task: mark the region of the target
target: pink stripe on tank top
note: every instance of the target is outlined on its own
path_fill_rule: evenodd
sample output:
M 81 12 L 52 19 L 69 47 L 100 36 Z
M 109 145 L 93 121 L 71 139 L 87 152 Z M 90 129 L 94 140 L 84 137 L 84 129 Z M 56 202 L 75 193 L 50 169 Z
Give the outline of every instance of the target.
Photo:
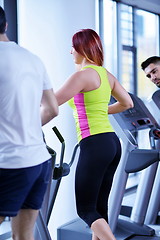
M 74 98 L 74 101 L 77 111 L 79 124 L 81 132 L 82 139 L 83 138 L 90 136 L 89 124 L 88 121 L 86 112 L 84 98 L 84 94 L 82 93 L 77 94 Z

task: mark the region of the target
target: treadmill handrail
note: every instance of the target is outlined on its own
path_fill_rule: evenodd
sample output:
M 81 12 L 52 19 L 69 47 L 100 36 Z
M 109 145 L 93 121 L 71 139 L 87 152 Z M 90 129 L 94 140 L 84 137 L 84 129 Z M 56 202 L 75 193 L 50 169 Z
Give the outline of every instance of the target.
M 136 149 L 132 151 L 131 151 L 128 157 L 125 168 L 125 172 L 128 173 L 132 173 L 140 171 L 146 168 L 152 164 L 158 161 L 160 161 L 160 154 L 158 150 L 152 149 Z
M 65 147 L 65 143 L 64 139 L 56 127 L 54 126 L 52 129 L 61 143 L 62 144 L 60 158 L 60 162 L 59 166 L 62 167 L 63 163 L 64 155 Z

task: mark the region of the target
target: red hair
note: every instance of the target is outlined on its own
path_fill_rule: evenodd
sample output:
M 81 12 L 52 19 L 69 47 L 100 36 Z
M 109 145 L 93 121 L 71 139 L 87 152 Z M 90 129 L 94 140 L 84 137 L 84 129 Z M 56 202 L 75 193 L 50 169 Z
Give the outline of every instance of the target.
M 99 36 L 94 30 L 90 29 L 83 29 L 73 35 L 72 40 L 72 44 L 74 48 L 77 52 L 83 56 L 89 61 L 98 65 L 98 66 L 102 66 L 103 64 L 103 49 L 101 41 Z

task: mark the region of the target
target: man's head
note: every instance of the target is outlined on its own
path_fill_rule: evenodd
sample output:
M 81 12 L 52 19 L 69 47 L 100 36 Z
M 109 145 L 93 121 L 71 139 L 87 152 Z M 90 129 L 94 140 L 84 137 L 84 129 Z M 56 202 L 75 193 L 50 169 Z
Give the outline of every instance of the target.
M 155 56 L 148 58 L 148 59 L 143 62 L 142 62 L 141 66 L 144 71 L 146 75 L 156 86 L 160 88 L 160 57 L 156 56 Z
M 0 34 L 4 34 L 6 30 L 6 18 L 5 13 L 2 7 L 0 7 Z

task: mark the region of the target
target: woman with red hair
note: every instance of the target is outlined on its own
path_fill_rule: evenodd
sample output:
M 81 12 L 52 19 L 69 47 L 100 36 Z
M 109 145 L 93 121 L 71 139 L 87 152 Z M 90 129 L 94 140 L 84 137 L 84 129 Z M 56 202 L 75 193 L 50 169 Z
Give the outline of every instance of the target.
M 73 56 L 74 61 L 77 66 L 78 71 L 74 73 L 56 93 L 56 97 L 59 105 L 69 101 L 69 105 L 72 107 L 75 120 L 78 139 L 80 147 L 80 154 L 76 170 L 75 183 L 76 205 L 78 215 L 86 222 L 93 232 L 92 240 L 116 240 L 108 224 L 108 199 L 113 179 L 114 174 L 117 168 L 121 155 L 121 148 L 119 140 L 114 131 L 109 121 L 108 114 L 112 114 L 124 111 L 133 107 L 133 102 L 129 95 L 114 76 L 103 67 L 103 50 L 101 41 L 99 36 L 93 29 L 82 29 L 73 35 L 72 42 L 72 48 L 71 53 Z M 111 95 L 117 100 L 117 102 L 108 106 Z

